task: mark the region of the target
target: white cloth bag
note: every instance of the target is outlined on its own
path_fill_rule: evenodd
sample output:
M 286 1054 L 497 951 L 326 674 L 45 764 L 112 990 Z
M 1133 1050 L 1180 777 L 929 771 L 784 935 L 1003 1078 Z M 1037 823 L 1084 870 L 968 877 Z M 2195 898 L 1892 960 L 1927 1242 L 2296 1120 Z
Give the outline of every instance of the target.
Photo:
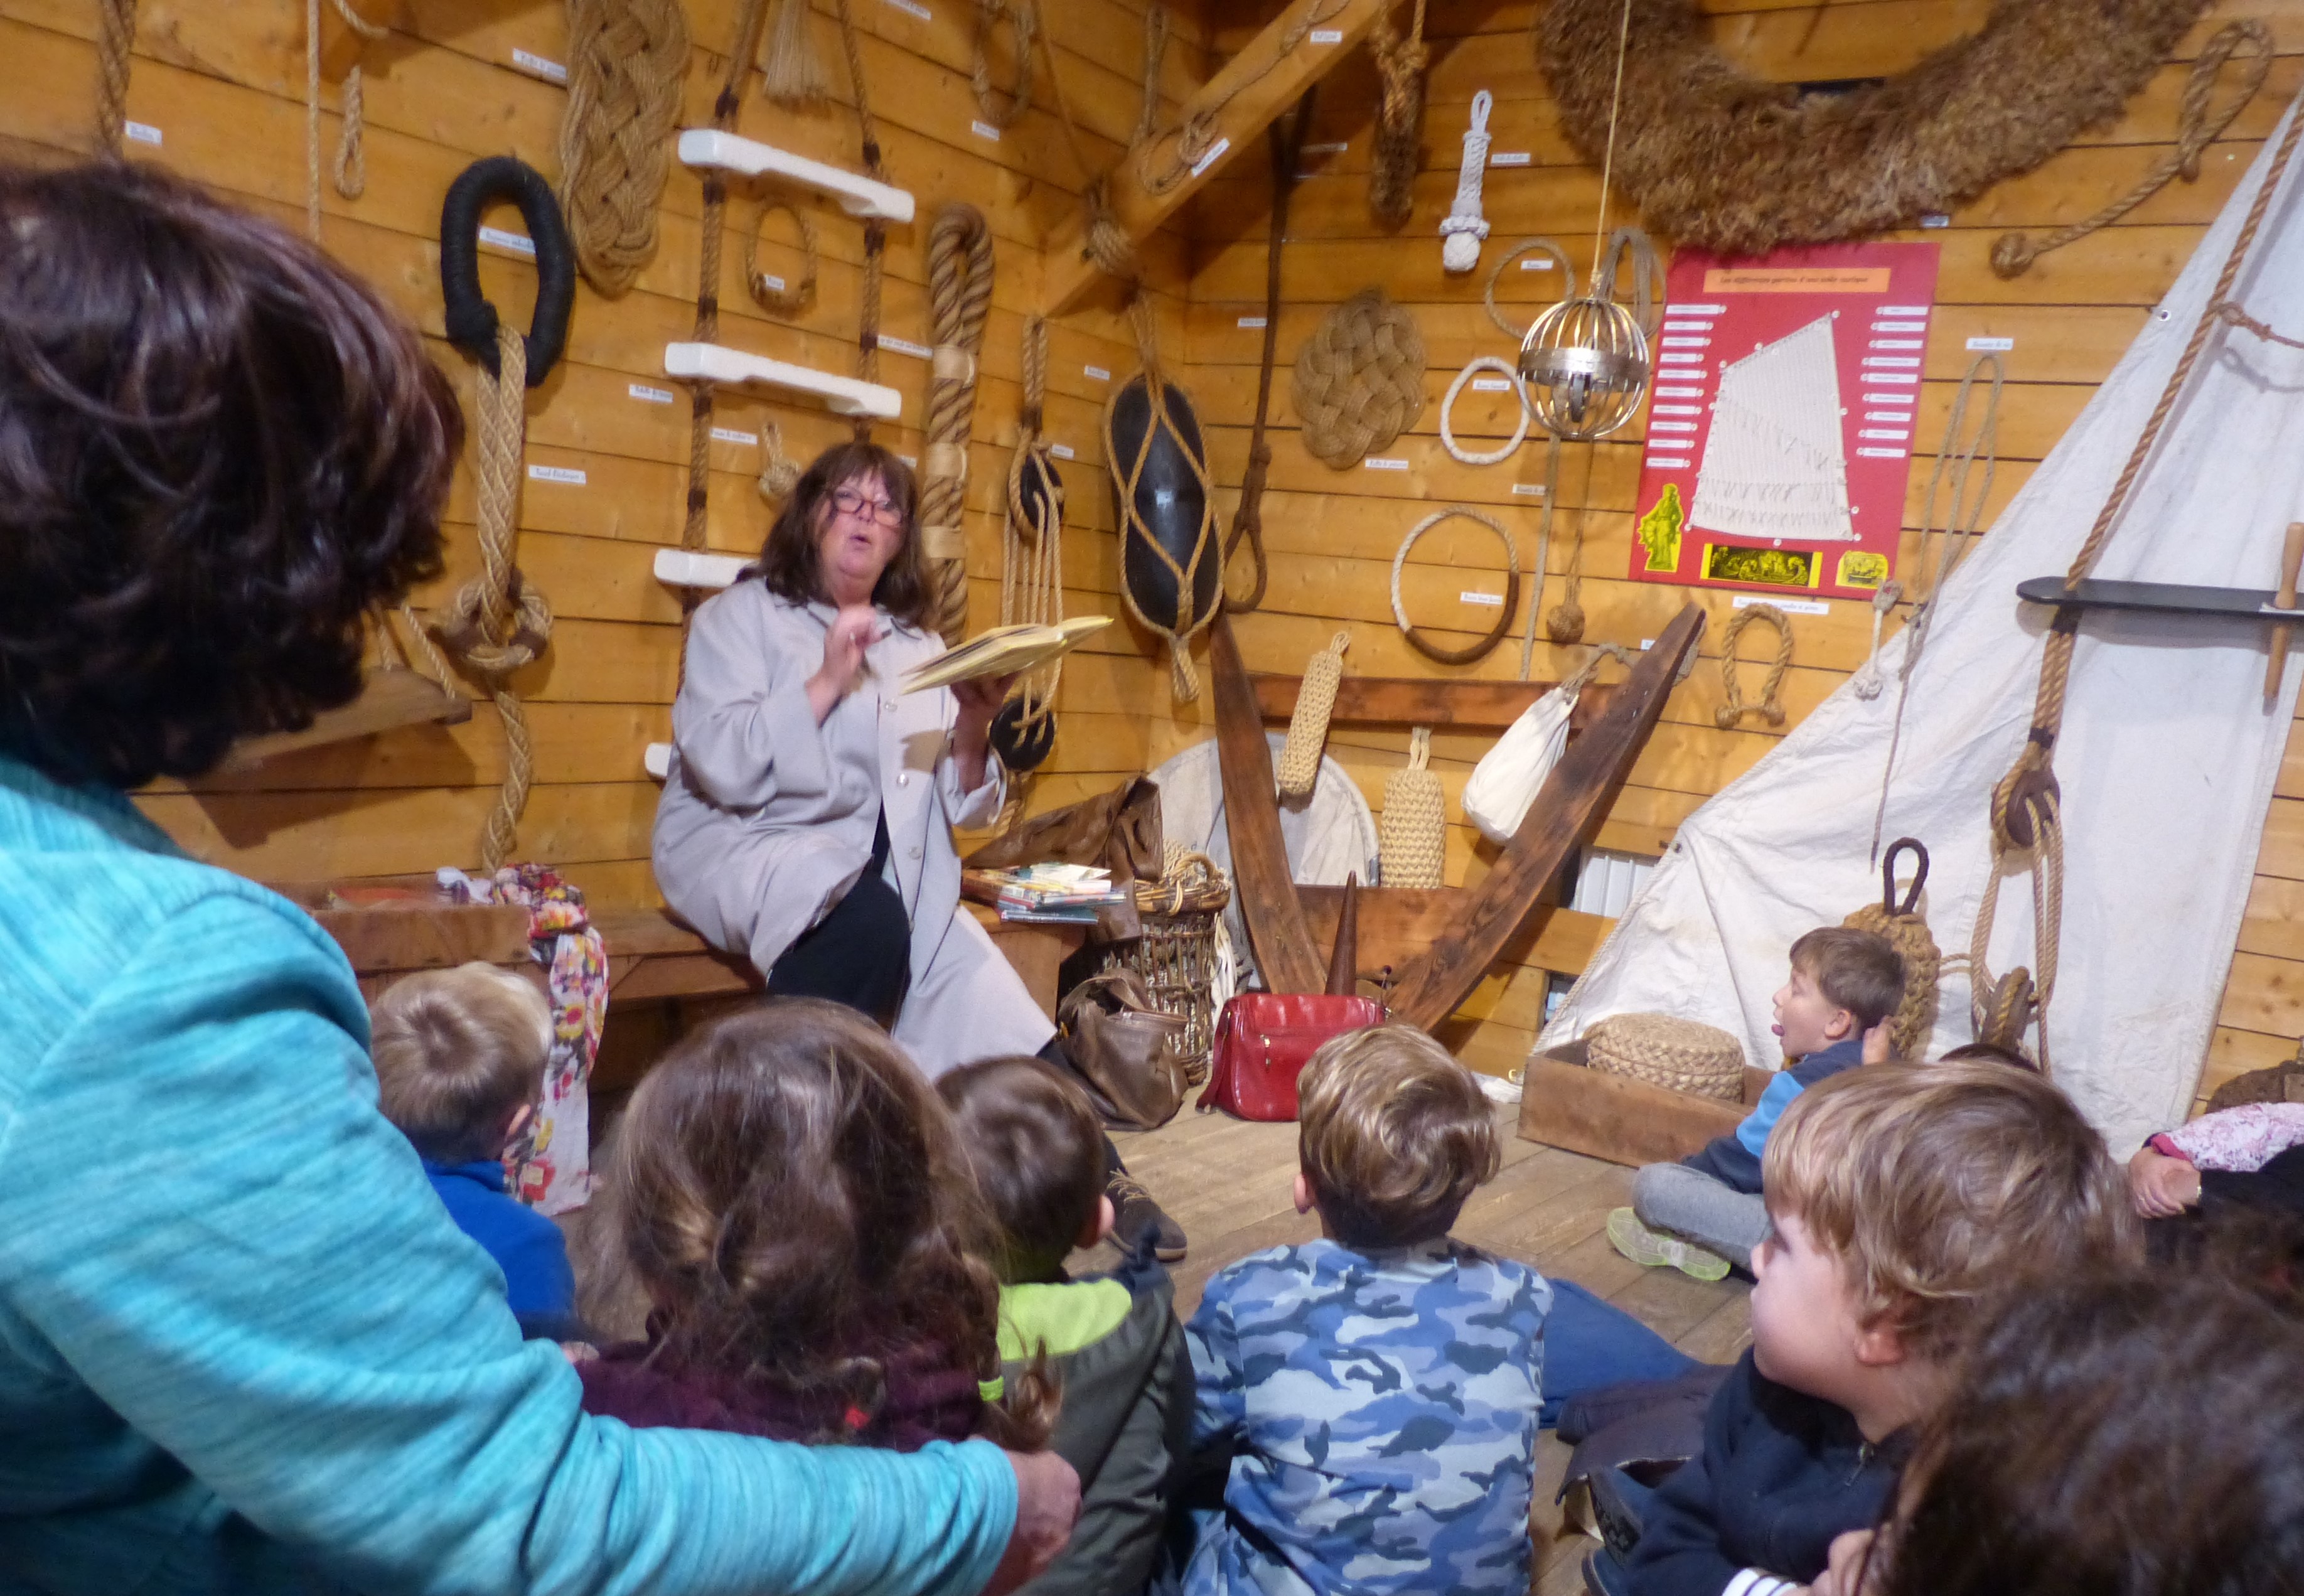
M 1463 792 L 1462 805 L 1466 817 L 1490 840 L 1502 844 L 1512 838 L 1565 747 L 1571 716 L 1582 683 L 1563 683 L 1540 698 L 1517 718 L 1478 764 Z

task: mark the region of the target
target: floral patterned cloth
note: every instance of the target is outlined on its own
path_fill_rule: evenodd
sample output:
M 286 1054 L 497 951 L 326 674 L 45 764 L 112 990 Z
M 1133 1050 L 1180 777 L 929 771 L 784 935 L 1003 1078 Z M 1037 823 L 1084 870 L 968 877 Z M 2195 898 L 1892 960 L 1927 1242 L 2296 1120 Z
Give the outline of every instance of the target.
M 517 1159 L 508 1160 L 508 1184 L 520 1199 L 549 1216 L 583 1206 L 594 1189 L 589 1160 L 589 1080 L 605 1024 L 609 982 L 605 939 L 589 923 L 581 892 L 545 865 L 505 865 L 488 877 L 474 877 L 449 867 L 436 872 L 441 887 L 455 902 L 516 904 L 530 910 L 530 955 L 546 967 L 554 1031 L 540 1099 L 527 1147 Z
M 2252 1172 L 2288 1148 L 2304 1142 L 2304 1103 L 2254 1103 L 2205 1115 L 2171 1132 L 2154 1136 L 2149 1144 L 2166 1156 L 2183 1159 L 2204 1169 Z

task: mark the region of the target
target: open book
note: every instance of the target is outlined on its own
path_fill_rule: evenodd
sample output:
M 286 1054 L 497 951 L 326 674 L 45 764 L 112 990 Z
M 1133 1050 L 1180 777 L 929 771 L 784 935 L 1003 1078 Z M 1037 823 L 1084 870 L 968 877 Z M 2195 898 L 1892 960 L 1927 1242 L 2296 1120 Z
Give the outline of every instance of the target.
M 1053 625 L 1022 624 L 993 628 L 967 640 L 904 677 L 902 691 L 907 693 L 978 678 L 1012 675 L 1033 669 L 1063 655 L 1113 623 L 1108 615 L 1086 615 L 1067 619 Z

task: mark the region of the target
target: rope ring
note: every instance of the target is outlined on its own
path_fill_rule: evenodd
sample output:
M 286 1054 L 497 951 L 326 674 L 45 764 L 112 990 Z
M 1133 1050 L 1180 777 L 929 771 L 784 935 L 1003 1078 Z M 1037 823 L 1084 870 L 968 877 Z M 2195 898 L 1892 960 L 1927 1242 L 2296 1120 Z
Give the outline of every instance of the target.
M 1512 262 L 1529 253 L 1541 251 L 1550 256 L 1562 274 L 1563 292 L 1559 298 L 1563 300 L 1574 293 L 1575 270 L 1561 245 L 1547 237 L 1527 238 L 1497 260 L 1490 272 L 1484 289 L 1484 303 L 1492 321 L 1514 341 L 1515 345 L 1524 341 L 1529 328 L 1515 326 L 1504 317 L 1495 302 L 1495 292 L 1504 272 Z
M 439 252 L 447 337 L 495 376 L 500 369 L 496 338 L 499 319 L 496 307 L 481 294 L 478 268 L 479 216 L 488 200 L 509 198 L 518 206 L 536 250 L 538 293 L 526 340 L 526 387 L 539 386 L 563 352 L 577 277 L 575 256 L 559 204 L 543 174 L 516 157 L 501 156 L 476 160 L 453 181 L 443 203 Z
M 787 200 L 772 197 L 760 201 L 750 226 L 743 233 L 741 265 L 745 284 L 755 301 L 769 312 L 793 316 L 805 311 L 815 301 L 818 284 L 819 259 L 817 233 L 813 220 Z M 799 284 L 775 288 L 758 266 L 758 233 L 769 216 L 780 210 L 792 216 L 798 230 L 798 245 L 804 257 L 804 267 Z
M 1715 713 L 1715 724 L 1721 730 L 1733 729 L 1747 712 L 1757 711 L 1773 728 L 1785 726 L 1787 717 L 1780 698 L 1782 683 L 1792 658 L 1792 643 L 1790 622 L 1783 611 L 1770 604 L 1756 603 L 1736 613 L 1722 637 L 1722 666 L 1724 702 Z M 1737 674 L 1737 646 L 1745 630 L 1757 623 L 1773 626 L 1779 634 L 1778 646 L 1766 678 L 1759 705 L 1747 706 Z
M 1440 413 L 1440 437 L 1450 456 L 1464 464 L 1477 466 L 1498 463 L 1513 454 L 1526 438 L 1529 424 L 1529 407 L 1516 367 L 1499 357 L 1483 354 L 1473 359 L 1457 375 L 1445 393 Z M 1493 369 L 1504 375 L 1517 401 L 1517 425 L 1508 443 L 1497 449 L 1483 453 L 1463 449 L 1456 441 L 1450 420 L 1453 404 L 1474 371 Z
M 1501 523 L 1485 513 L 1461 505 L 1452 505 L 1428 514 L 1410 531 L 1395 555 L 1391 573 L 1391 601 L 1396 622 L 1410 646 L 1439 663 L 1456 665 L 1475 663 L 1495 649 L 1507 632 L 1517 612 L 1520 579 L 1515 542 Z M 1477 522 L 1495 532 L 1505 550 L 1507 590 L 1495 625 L 1482 640 L 1461 649 L 1448 649 L 1423 637 L 1408 617 L 1401 590 L 1401 574 L 1409 553 L 1425 532 L 1449 517 L 1461 517 Z

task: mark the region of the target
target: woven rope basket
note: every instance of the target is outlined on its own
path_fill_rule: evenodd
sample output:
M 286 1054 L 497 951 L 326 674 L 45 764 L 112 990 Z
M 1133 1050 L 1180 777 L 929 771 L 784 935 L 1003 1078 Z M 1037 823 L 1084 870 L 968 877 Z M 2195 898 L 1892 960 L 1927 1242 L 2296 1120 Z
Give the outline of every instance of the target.
M 1656 1014 L 1633 1014 L 1611 1017 L 1596 1024 L 1588 1034 L 1588 1063 L 1591 1068 L 1631 1077 L 1656 1086 L 1731 1102 L 1741 1099 L 1744 1058 L 1741 1044 L 1729 1033 L 1701 1023 Z

